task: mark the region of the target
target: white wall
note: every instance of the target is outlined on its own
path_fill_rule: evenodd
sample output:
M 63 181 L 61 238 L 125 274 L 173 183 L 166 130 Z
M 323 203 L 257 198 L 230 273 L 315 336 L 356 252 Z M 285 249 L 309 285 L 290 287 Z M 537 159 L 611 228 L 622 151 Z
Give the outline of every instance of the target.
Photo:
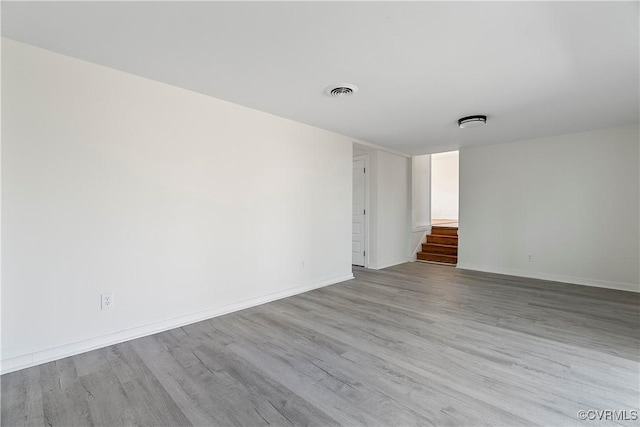
M 422 250 L 421 245 L 425 241 L 425 236 L 431 232 L 431 155 L 421 155 L 419 156 L 413 156 L 411 160 L 411 178 L 412 196 L 411 200 L 412 212 L 412 227 L 409 239 L 409 259 L 414 262 L 417 258 L 417 253 Z
M 458 219 L 459 185 L 459 151 L 453 151 L 450 152 L 431 154 L 431 217 L 435 219 Z
M 413 230 L 424 229 L 430 226 L 431 222 L 431 202 L 430 198 L 431 190 L 431 155 L 412 156 L 412 226 Z
M 376 150 L 371 157 L 372 171 L 370 178 L 373 182 L 371 186 L 372 192 L 370 206 L 373 206 L 370 227 L 373 231 L 370 247 L 375 248 L 370 258 L 371 268 L 381 269 L 407 261 L 409 256 L 408 249 L 409 245 L 408 238 L 411 231 L 411 196 L 410 163 L 411 159 L 384 151 Z
M 410 261 L 418 234 L 424 236 L 424 231 L 412 233 L 411 167 L 412 160 L 409 156 L 385 150 L 371 144 L 365 145 L 354 142 L 353 151 L 354 156 L 367 155 L 369 159 L 369 166 L 367 170 L 367 178 L 369 185 L 369 208 L 368 212 L 369 220 L 368 249 L 367 256 L 369 269 L 380 269 Z
M 640 291 L 639 278 L 640 243 L 639 216 L 639 143 L 638 125 L 629 126 L 495 145 L 465 148 L 460 151 L 460 242 L 458 267 L 582 284 Z M 527 260 L 528 254 L 532 254 L 533 262 Z
M 191 92 L 8 40 L 2 40 L 2 247 L 2 355 L 4 371 L 138 336 L 351 277 L 351 202 L 352 146 L 349 138 Z M 100 293 L 114 292 L 116 305 L 111 310 L 100 311 Z

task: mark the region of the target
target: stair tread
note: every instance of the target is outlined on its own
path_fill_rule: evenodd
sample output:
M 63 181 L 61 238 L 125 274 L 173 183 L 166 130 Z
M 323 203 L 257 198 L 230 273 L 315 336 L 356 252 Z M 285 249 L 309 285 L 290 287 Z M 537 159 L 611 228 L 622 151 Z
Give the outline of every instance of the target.
M 423 245 L 435 246 L 439 247 L 454 248 L 458 248 L 458 245 L 450 245 L 439 243 L 434 243 L 426 242 L 428 243 L 423 243 Z
M 419 259 L 417 259 L 416 262 L 427 263 L 435 264 L 445 266 L 454 266 L 458 263 L 443 262 L 439 261 L 434 261 Z
M 417 255 L 417 259 L 420 260 L 428 261 L 441 262 L 451 264 L 457 264 L 457 256 L 450 255 L 438 254 L 426 252 L 419 252 Z
M 458 250 L 458 227 L 444 226 L 432 226 L 431 233 L 426 236 L 426 241 L 422 243 L 421 250 L 417 255 L 417 260 L 436 262 L 450 264 L 457 264 Z
M 458 228 L 452 227 L 432 227 L 431 231 L 431 235 L 440 235 L 457 236 L 458 234 Z
M 424 251 L 421 251 L 417 254 L 431 255 L 443 257 L 453 258 L 457 258 L 457 255 L 451 255 L 435 253 L 428 252 Z
M 427 235 L 426 238 L 427 243 L 442 244 L 448 244 L 457 245 L 458 240 L 458 236 L 436 235 Z M 438 241 L 438 243 L 434 242 L 430 242 L 430 240 Z

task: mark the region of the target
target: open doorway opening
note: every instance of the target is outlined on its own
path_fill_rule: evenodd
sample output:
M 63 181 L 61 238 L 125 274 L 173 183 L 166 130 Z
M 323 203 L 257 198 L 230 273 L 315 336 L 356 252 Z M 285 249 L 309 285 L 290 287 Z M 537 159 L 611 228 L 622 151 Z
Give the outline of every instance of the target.
M 417 260 L 421 261 L 452 265 L 456 265 L 458 253 L 459 183 L 459 160 L 458 151 L 432 154 L 430 160 L 430 228 L 425 239 L 420 245 L 420 249 L 416 256 Z
M 442 153 L 432 154 L 431 159 L 431 222 L 432 226 L 439 226 L 446 225 L 458 227 L 459 213 L 459 152 L 456 151 Z

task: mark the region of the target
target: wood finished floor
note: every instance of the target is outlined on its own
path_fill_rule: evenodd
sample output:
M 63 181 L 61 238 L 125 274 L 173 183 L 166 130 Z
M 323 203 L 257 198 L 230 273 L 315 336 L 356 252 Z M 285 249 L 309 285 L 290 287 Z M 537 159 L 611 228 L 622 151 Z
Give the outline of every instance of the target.
M 49 426 L 94 425 L 245 425 L 368 425 L 372 426 L 447 425 L 638 425 L 639 421 L 578 421 L 577 411 L 590 409 L 637 410 L 639 401 L 640 317 L 640 294 L 464 271 L 441 265 L 409 263 L 379 271 L 356 269 L 356 279 L 225 316 L 2 376 L 2 426 L 38 425 Z

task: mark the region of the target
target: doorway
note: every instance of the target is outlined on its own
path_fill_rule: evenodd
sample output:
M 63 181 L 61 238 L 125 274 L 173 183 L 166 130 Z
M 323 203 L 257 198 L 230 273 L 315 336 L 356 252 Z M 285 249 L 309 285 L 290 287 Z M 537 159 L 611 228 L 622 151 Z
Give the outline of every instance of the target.
M 430 201 L 429 206 L 430 216 L 429 221 L 430 225 L 428 233 L 417 249 L 416 257 L 417 261 L 434 262 L 439 264 L 458 265 L 458 197 L 459 193 L 458 186 L 459 158 L 457 150 L 444 153 L 431 154 L 430 159 L 415 159 L 414 164 L 418 164 L 429 161 L 430 165 Z
M 368 164 L 368 155 L 353 156 L 353 194 L 352 217 L 352 265 L 367 267 L 367 238 L 368 228 L 367 213 L 368 189 L 366 172 Z
M 431 155 L 431 225 L 442 225 L 458 226 L 459 210 L 459 151 L 453 151 L 451 152 L 439 153 Z
M 459 191 L 458 187 L 459 179 L 459 160 L 458 151 L 432 154 L 430 160 L 430 228 L 425 240 L 420 243 L 416 258 L 420 261 L 451 265 L 457 265 L 458 259 L 458 222 L 459 214 L 458 209 Z

